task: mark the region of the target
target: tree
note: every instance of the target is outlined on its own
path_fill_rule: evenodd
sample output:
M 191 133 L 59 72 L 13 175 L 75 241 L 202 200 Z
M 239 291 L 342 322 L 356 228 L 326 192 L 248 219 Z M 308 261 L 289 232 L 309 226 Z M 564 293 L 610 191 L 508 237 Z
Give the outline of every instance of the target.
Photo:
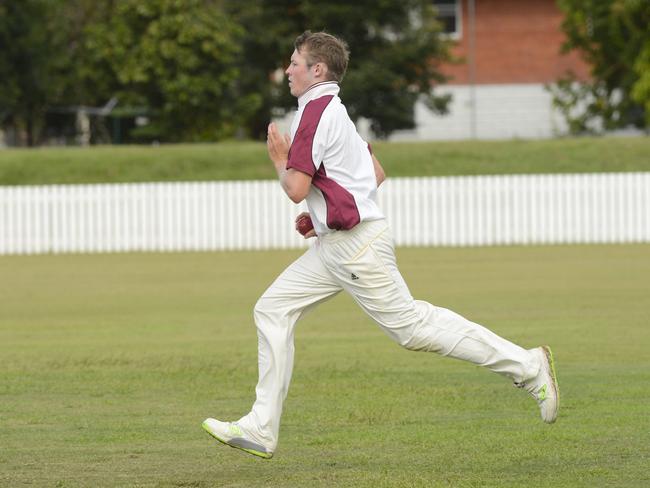
M 273 73 L 284 69 L 293 49 L 293 40 L 305 30 L 324 30 L 345 39 L 351 47 L 351 60 L 341 93 L 353 120 L 364 117 L 370 120 L 372 130 L 379 136 L 386 136 L 395 130 L 414 128 L 414 103 L 420 98 L 438 113 L 445 113 L 448 98 L 433 95 L 432 84 L 446 81 L 438 69 L 439 62 L 450 60 L 449 41 L 441 37 L 435 10 L 429 0 L 378 1 L 374 0 L 359 0 L 355 2 L 318 2 L 314 0 L 285 0 L 246 2 L 231 0 L 224 2 L 229 14 L 243 26 L 246 32 L 241 69 L 247 76 L 242 81 L 243 90 L 259 93 L 263 102 L 248 121 L 252 137 L 263 137 L 274 107 L 286 110 L 296 105 L 290 96 L 285 81 L 274 81 Z
M 46 114 L 76 110 L 80 106 L 101 106 L 116 96 L 119 110 L 136 109 L 151 121 L 133 131 L 134 140 L 187 141 L 213 140 L 238 134 L 262 138 L 275 109 L 282 111 L 296 105 L 284 82 L 273 77 L 283 70 L 291 54 L 295 37 L 307 29 L 326 30 L 345 39 L 351 46 L 352 56 L 342 95 L 353 119 L 368 118 L 375 133 L 383 137 L 396 130 L 414 127 L 414 102 L 422 99 L 438 112 L 444 112 L 449 99 L 432 95 L 432 83 L 443 82 L 445 78 L 438 70 L 438 63 L 449 59 L 448 40 L 441 38 L 431 0 L 359 0 L 355 2 L 318 2 L 314 0 L 131 0 L 28 0 L 0 2 L 0 124 L 13 126 L 26 131 L 30 144 L 36 142 Z
M 650 3 L 646 0 L 557 0 L 565 16 L 562 27 L 567 36 L 564 51 L 575 49 L 581 52 L 585 59 L 591 66 L 591 81 L 579 84 L 572 72 L 551 88 L 555 103 L 564 113 L 572 132 L 576 133 L 613 129 L 631 126 L 639 128 L 648 127 L 648 109 L 650 105 L 650 91 L 647 71 L 650 54 L 650 29 Z
M 84 85 L 98 86 L 117 95 L 121 106 L 134 106 L 146 109 L 150 124 L 138 129 L 140 139 L 155 139 L 167 141 L 189 141 L 214 140 L 232 135 L 250 113 L 258 107 L 260 98 L 256 93 L 242 91 L 238 81 L 242 75 L 235 63 L 242 50 L 239 43 L 243 36 L 243 30 L 223 13 L 218 1 L 210 0 L 123 0 L 112 2 L 102 21 L 90 23 L 85 29 L 84 44 L 80 51 L 85 59 L 82 75 Z
M 54 41 L 56 28 L 51 16 L 57 3 L 46 0 L 24 0 L 19 2 L 0 2 L 0 126 L 9 126 L 25 133 L 27 144 L 31 146 L 36 143 L 44 114 L 47 106 L 53 99 L 59 86 L 59 80 L 54 74 L 54 67 L 61 55 L 59 47 Z
M 645 113 L 645 120 L 646 128 L 650 126 L 650 39 L 647 39 L 641 53 L 638 57 L 635 63 L 634 68 L 639 77 L 638 81 L 634 84 L 632 92 L 632 98 L 644 107 Z

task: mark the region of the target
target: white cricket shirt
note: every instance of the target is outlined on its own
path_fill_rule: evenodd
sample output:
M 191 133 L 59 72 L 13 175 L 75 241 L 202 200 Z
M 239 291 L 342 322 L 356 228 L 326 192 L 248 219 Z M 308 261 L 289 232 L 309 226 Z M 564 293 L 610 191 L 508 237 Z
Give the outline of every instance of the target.
M 376 220 L 384 217 L 376 202 L 376 178 L 369 145 L 359 135 L 338 95 L 340 88 L 336 82 L 323 82 L 312 86 L 298 98 L 298 109 L 291 127 L 291 145 L 288 158 L 287 169 L 292 168 L 312 176 L 312 183 L 306 201 L 316 233 L 320 235 L 339 230 L 349 230 L 362 221 Z

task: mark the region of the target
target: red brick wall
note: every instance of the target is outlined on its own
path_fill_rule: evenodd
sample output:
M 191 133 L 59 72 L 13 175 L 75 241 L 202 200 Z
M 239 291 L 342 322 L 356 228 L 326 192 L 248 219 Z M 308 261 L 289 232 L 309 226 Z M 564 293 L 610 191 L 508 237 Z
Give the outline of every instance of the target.
M 574 52 L 564 55 L 559 52 L 565 36 L 561 30 L 562 14 L 553 0 L 475 0 L 475 83 L 480 84 L 545 83 L 554 81 L 571 69 L 580 79 L 587 79 L 589 75 L 589 66 Z M 453 77 L 448 84 L 465 84 L 469 82 L 468 36 L 469 32 L 468 13 L 468 0 L 462 0 L 462 33 L 457 45 L 453 51 L 454 55 L 465 57 L 465 62 L 460 65 L 445 65 L 441 67 L 444 73 Z

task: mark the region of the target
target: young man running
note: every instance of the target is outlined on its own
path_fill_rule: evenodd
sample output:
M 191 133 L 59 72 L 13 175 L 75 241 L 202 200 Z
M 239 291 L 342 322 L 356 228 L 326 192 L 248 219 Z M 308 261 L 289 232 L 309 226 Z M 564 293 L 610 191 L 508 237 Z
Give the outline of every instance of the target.
M 298 110 L 291 128 L 291 136 L 282 137 L 274 124 L 269 124 L 267 146 L 282 187 L 291 200 L 297 203 L 305 199 L 314 228 L 305 237 L 317 236 L 316 243 L 283 272 L 256 303 L 254 314 L 258 335 L 258 358 L 259 378 L 256 390 L 256 400 L 250 412 L 236 422 L 224 422 L 208 417 L 202 427 L 220 442 L 264 458 L 271 458 L 277 446 L 283 402 L 289 387 L 293 366 L 295 324 L 304 313 L 343 290 L 349 293 L 363 310 L 374 319 L 389 337 L 408 350 L 434 352 L 485 367 L 510 379 L 536 399 L 544 422 L 554 423 L 558 412 L 559 392 L 550 349 L 546 346 L 526 350 L 451 311 L 413 298 L 398 269 L 389 227 L 376 202 L 376 190 L 385 177 L 381 166 L 357 131 L 338 95 L 339 86 L 347 67 L 349 52 L 344 41 L 323 32 L 313 33 L 307 31 L 296 39 L 290 65 L 286 70 L 291 94 L 298 99 Z

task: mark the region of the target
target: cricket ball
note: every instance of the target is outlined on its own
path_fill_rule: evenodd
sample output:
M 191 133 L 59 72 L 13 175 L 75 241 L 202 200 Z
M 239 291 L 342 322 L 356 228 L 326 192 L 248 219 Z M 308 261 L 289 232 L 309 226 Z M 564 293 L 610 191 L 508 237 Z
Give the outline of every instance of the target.
M 304 236 L 305 235 L 310 231 L 313 229 L 313 224 L 311 219 L 309 216 L 305 215 L 305 216 L 300 217 L 297 222 L 297 229 L 300 234 Z

